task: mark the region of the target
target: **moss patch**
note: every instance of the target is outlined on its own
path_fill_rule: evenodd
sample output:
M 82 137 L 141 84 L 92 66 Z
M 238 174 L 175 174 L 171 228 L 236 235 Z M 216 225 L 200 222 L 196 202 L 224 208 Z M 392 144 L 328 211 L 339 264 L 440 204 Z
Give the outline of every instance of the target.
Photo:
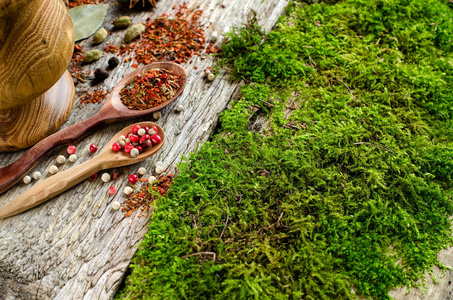
M 132 273 L 119 297 L 186 299 L 300 299 L 329 299 L 354 298 L 351 289 L 364 296 L 379 299 L 388 298 L 388 290 L 401 285 L 412 285 L 435 265 L 442 268 L 437 259 L 437 252 L 451 242 L 451 225 L 448 217 L 453 213 L 452 196 L 453 152 L 452 134 L 453 14 L 445 1 L 422 1 L 376 0 L 308 4 L 291 3 L 273 31 L 267 34 L 262 31 L 251 14 L 248 26 L 233 29 L 219 62 L 232 68 L 232 74 L 249 82 L 242 90 L 242 98 L 221 116 L 219 132 L 184 163 L 169 196 L 161 199 L 145 239 L 133 261 Z M 256 132 L 250 130 L 249 123 L 257 109 L 264 111 L 271 125 L 267 130 Z M 183 257 L 194 252 L 201 255 Z

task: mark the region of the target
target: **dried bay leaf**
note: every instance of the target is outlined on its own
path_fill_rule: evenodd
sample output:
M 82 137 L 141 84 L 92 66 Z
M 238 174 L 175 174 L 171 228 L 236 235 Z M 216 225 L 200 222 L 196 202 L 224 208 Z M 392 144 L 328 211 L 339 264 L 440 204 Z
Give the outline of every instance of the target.
M 85 39 L 93 35 L 102 24 L 106 15 L 107 10 L 109 6 L 108 4 L 103 4 L 93 5 L 83 5 L 79 6 L 69 9 L 69 12 L 74 25 L 75 40 L 76 42 L 80 40 Z

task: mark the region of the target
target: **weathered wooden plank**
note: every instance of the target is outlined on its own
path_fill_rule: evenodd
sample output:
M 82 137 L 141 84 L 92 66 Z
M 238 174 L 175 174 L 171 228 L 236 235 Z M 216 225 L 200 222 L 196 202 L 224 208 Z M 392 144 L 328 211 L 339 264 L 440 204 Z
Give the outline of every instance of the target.
M 110 205 L 113 201 L 123 201 L 122 189 L 126 186 L 127 175 L 136 172 L 142 166 L 151 171 L 156 161 L 163 161 L 170 173 L 181 158 L 181 154 L 186 155 L 205 142 L 216 125 L 219 114 L 223 111 L 236 89 L 238 83 L 230 81 L 223 70 L 211 84 L 203 78 L 203 68 L 212 65 L 212 59 L 196 57 L 185 65 L 189 78 L 187 88 L 181 97 L 162 111 L 163 117 L 156 122 L 165 129 L 167 140 L 162 150 L 154 157 L 140 164 L 127 167 L 119 179 L 109 184 L 103 184 L 99 179 L 95 182 L 86 181 L 42 205 L 25 213 L 0 221 L 0 299 L 51 299 L 109 299 L 115 294 L 138 244 L 146 232 L 149 220 L 136 214 L 126 219 L 121 212 L 111 210 Z M 187 2 L 190 8 L 197 4 L 204 10 L 203 19 L 204 24 L 213 23 L 207 31 L 209 37 L 213 29 L 221 33 L 229 30 L 231 26 L 244 24 L 250 8 L 256 11 L 261 24 L 265 29 L 270 30 L 287 4 L 287 0 L 209 1 L 192 1 Z M 94 142 L 101 148 L 116 132 L 133 122 L 153 120 L 151 116 L 107 126 L 76 144 L 79 158 L 74 164 L 78 164 L 93 156 L 85 149 Z M 171 7 L 184 1 L 159 0 L 155 11 L 123 10 L 115 5 L 111 7 L 104 25 L 108 29 L 112 20 L 119 15 L 127 14 L 133 17 L 134 22 L 141 22 L 160 15 L 164 12 L 171 12 Z M 100 109 L 100 105 L 81 106 L 77 101 L 63 129 L 93 115 Z M 111 89 L 124 75 L 133 70 L 131 62 L 120 64 L 111 74 L 102 87 Z M 42 172 L 45 179 L 49 165 L 55 164 L 56 155 L 65 154 L 65 147 L 51 151 L 34 169 Z M 28 188 L 20 183 L 0 196 L 0 208 Z M 17 159 L 23 152 L 0 154 L 0 166 L 4 166 Z M 113 44 L 119 45 L 123 32 L 116 32 L 107 39 Z M 108 54 L 89 68 L 104 66 L 112 55 Z M 119 191 L 112 197 L 108 197 L 108 189 L 113 184 Z M 180 113 L 174 112 L 174 106 L 179 102 L 186 108 Z M 77 86 L 76 92 L 91 86 L 88 82 Z M 74 163 L 67 162 L 60 169 L 70 168 Z M 89 48 L 90 40 L 81 43 Z

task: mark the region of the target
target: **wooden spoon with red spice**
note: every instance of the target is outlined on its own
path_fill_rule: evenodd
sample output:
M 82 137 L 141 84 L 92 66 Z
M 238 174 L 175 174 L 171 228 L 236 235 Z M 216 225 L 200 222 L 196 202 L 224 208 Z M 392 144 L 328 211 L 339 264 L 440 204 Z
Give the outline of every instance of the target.
M 153 63 L 137 69 L 125 76 L 115 87 L 98 113 L 86 120 L 59 131 L 42 140 L 31 148 L 21 157 L 13 163 L 0 169 L 0 194 L 8 189 L 21 179 L 25 173 L 26 173 L 44 157 L 47 152 L 58 146 L 72 144 L 81 139 L 94 130 L 117 121 L 129 119 L 150 114 L 161 109 L 179 97 L 183 91 L 187 82 L 187 75 L 184 68 L 181 65 L 169 62 Z M 182 79 L 182 83 L 179 89 L 173 97 L 157 106 L 144 110 L 138 110 L 130 109 L 124 105 L 121 101 L 119 93 L 124 86 L 128 84 L 135 75 L 145 73 L 150 70 L 155 68 L 169 70 L 176 75 L 180 75 Z
M 118 142 L 120 135 L 126 135 L 132 130 L 133 125 L 128 126 L 115 135 L 106 145 L 100 153 L 93 158 L 83 163 L 56 174 L 33 186 L 17 197 L 0 210 L 0 219 L 15 215 L 37 206 L 72 187 L 96 173 L 102 170 L 129 165 L 145 160 L 155 154 L 163 145 L 165 141 L 165 135 L 161 127 L 154 123 L 150 122 L 140 122 L 141 127 L 146 126 L 151 127 L 156 126 L 158 130 L 157 134 L 162 138 L 160 143 L 144 149 L 137 157 L 133 157 L 129 154 L 123 151 L 113 152 L 112 147 L 113 143 Z

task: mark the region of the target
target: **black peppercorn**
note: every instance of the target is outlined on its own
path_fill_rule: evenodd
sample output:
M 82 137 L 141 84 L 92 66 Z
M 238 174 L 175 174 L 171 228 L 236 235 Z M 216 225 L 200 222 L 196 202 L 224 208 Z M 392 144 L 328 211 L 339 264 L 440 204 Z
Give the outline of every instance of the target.
M 119 63 L 119 59 L 116 57 L 112 57 L 108 60 L 108 64 L 110 68 L 110 69 L 114 69 Z
M 94 76 L 97 81 L 102 81 L 109 77 L 109 73 L 106 69 L 102 68 L 99 68 L 94 71 Z

